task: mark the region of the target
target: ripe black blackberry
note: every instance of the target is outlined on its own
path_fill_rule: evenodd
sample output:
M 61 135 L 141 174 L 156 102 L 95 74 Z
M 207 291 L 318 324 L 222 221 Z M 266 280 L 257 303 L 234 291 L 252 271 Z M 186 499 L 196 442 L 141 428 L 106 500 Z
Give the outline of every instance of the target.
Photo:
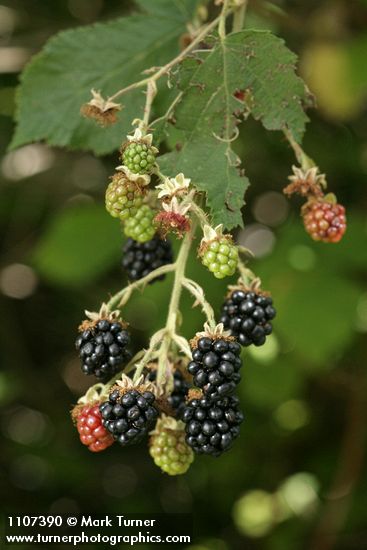
M 197 453 L 210 455 L 217 457 L 230 448 L 233 442 L 238 436 L 240 431 L 239 427 L 243 420 L 243 415 L 239 408 L 239 399 L 235 396 L 228 396 L 214 403 L 205 396 L 199 399 L 194 399 L 189 402 L 184 411 L 182 419 L 186 425 L 186 443 Z
M 174 411 L 177 417 L 179 417 L 183 411 L 186 401 L 186 397 L 190 388 L 190 384 L 184 376 L 180 369 L 175 369 L 173 375 L 173 388 L 172 393 L 168 396 L 167 401 L 170 406 Z M 151 370 L 148 376 L 149 381 L 155 382 L 156 378 L 156 370 Z
M 99 379 L 103 381 L 107 380 L 119 371 L 123 365 L 127 363 L 131 358 L 131 354 L 127 347 L 130 341 L 130 337 L 128 332 L 120 322 L 115 320 L 101 319 L 96 322 L 85 321 L 80 328 L 80 334 L 75 342 L 76 348 L 82 361 L 82 371 L 88 375 L 94 375 Z
M 122 267 L 126 270 L 128 278 L 133 281 L 140 279 L 144 277 L 154 270 L 173 261 L 173 255 L 171 243 L 167 240 L 160 239 L 157 235 L 154 238 L 144 243 L 140 243 L 130 238 L 126 242 L 123 248 L 123 252 Z M 164 279 L 164 274 L 150 282 Z
M 137 443 L 148 433 L 159 414 L 154 405 L 155 397 L 153 393 L 149 391 L 143 391 L 141 392 L 136 389 L 129 390 L 122 394 L 119 389 L 115 389 L 111 393 L 108 400 L 100 405 L 100 410 L 103 421 L 103 425 L 113 436 L 115 440 L 123 446 Z
M 272 298 L 263 294 L 244 289 L 236 289 L 230 295 L 223 304 L 220 322 L 223 323 L 225 328 L 230 330 L 232 335 L 235 336 L 242 346 L 248 346 L 252 344 L 259 346 L 265 344 L 266 336 L 272 333 L 272 325 L 270 321 L 276 316 L 276 311 L 272 304 L 273 304 Z
M 237 342 L 222 338 L 212 338 L 205 336 L 196 340 L 192 347 L 192 356 L 193 360 L 188 364 L 188 371 L 193 377 L 193 384 L 198 387 L 203 389 L 205 396 L 209 398 L 213 401 L 224 397 L 233 393 L 241 378 L 239 371 L 242 365 L 240 357 L 241 347 Z

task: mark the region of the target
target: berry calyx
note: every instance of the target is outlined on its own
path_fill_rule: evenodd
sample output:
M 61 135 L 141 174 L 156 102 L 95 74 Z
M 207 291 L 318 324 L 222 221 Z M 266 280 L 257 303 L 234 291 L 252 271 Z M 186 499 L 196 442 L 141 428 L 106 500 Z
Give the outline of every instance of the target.
M 340 241 L 346 230 L 346 223 L 345 208 L 341 205 L 328 200 L 328 195 L 323 199 L 311 199 L 302 207 L 302 214 L 305 228 L 307 232 L 313 240 L 328 243 L 336 243 Z
M 137 183 L 128 179 L 122 174 L 116 174 L 113 178 L 106 191 L 105 201 L 106 209 L 112 217 L 118 218 L 122 221 L 125 221 L 131 217 L 135 216 L 142 205 L 145 192 L 144 188 Z
M 203 336 L 193 340 L 191 344 L 192 354 L 192 360 L 188 365 L 187 370 L 193 377 L 193 384 L 198 387 L 203 389 L 204 395 L 211 402 L 232 394 L 241 378 L 239 371 L 242 365 L 240 357 L 241 347 L 237 342 L 225 337 L 217 337 Z
M 203 238 L 198 252 L 202 262 L 214 275 L 216 278 L 221 279 L 227 276 L 231 276 L 235 273 L 238 263 L 238 252 L 237 248 L 234 244 L 231 235 L 222 235 L 222 226 L 220 225 L 214 229 L 209 226 L 204 226 L 204 238 Z
M 164 265 L 170 264 L 173 260 L 173 253 L 170 241 L 161 239 L 157 235 L 154 238 L 144 243 L 140 243 L 130 238 L 126 241 L 123 250 L 123 254 L 122 265 L 126 272 L 129 280 L 134 281 L 138 280 L 144 277 L 154 270 Z M 162 275 L 149 282 L 150 284 L 158 280 L 163 280 L 166 275 Z
M 114 386 L 109 396 L 109 399 L 101 404 L 99 408 L 103 421 L 103 425 L 118 443 L 124 447 L 133 444 L 140 442 L 143 438 L 148 433 L 159 414 L 156 406 L 154 393 L 145 389 L 143 386 L 122 389 L 120 386 Z
M 186 426 L 186 443 L 193 449 L 195 453 L 202 454 L 206 454 L 217 457 L 232 446 L 233 442 L 238 436 L 240 431 L 239 427 L 243 420 L 243 415 L 239 408 L 239 399 L 235 396 L 226 397 L 214 403 L 205 396 L 197 399 L 192 399 L 185 408 L 182 419 Z
M 167 397 L 167 403 L 172 412 L 175 416 L 179 417 L 185 405 L 187 396 L 191 385 L 189 381 L 190 377 L 187 372 L 184 372 L 184 368 L 179 361 L 176 365 L 172 365 L 173 375 L 173 386 Z M 155 382 L 157 377 L 156 364 L 149 365 L 150 371 L 148 375 L 148 381 Z
M 90 318 L 82 323 L 79 328 L 80 333 L 75 343 L 77 349 L 82 363 L 82 371 L 87 375 L 95 375 L 97 379 L 104 381 L 109 379 L 120 370 L 122 366 L 130 360 L 131 354 L 127 347 L 130 342 L 130 337 L 125 324 L 112 313 L 107 317 L 101 311 L 99 315 L 94 313 L 89 314 Z
M 272 333 L 272 325 L 270 321 L 276 316 L 276 311 L 273 305 L 273 301 L 271 297 L 259 291 L 255 291 L 245 287 L 239 287 L 232 290 L 223 305 L 220 320 L 226 329 L 230 330 L 231 335 L 235 337 L 241 345 L 246 346 L 253 344 L 256 346 L 260 346 L 264 344 L 268 335 Z
M 154 219 L 155 213 L 149 206 L 144 204 L 139 208 L 134 216 L 127 219 L 123 227 L 125 235 L 140 243 L 144 243 L 152 239 L 156 232 L 156 228 L 154 223 Z
M 185 426 L 183 422 L 177 421 L 173 418 L 163 414 L 158 420 L 154 430 L 151 433 L 149 451 L 156 465 L 164 472 L 170 475 L 179 475 L 183 474 L 187 471 L 194 459 L 194 454 L 192 450 L 187 444 L 185 440 Z
M 114 439 L 110 433 L 108 433 L 102 424 L 102 419 L 98 403 L 90 403 L 92 404 L 78 405 L 72 410 L 72 417 L 76 425 L 77 430 L 79 434 L 81 443 L 87 446 L 90 451 L 95 452 L 103 451 L 114 443 Z

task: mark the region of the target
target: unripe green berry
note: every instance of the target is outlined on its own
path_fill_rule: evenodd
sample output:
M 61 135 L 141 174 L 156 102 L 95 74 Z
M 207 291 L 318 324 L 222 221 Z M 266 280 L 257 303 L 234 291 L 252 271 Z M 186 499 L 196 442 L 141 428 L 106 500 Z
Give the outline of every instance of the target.
M 122 156 L 123 164 L 132 172 L 138 174 L 145 174 L 151 172 L 156 160 L 156 149 L 143 142 L 136 142 L 132 141 L 123 149 Z
M 105 202 L 106 208 L 110 215 L 124 221 L 136 215 L 143 202 L 144 193 L 142 189 L 138 184 L 123 177 L 123 176 L 118 175 L 113 178 L 106 191 Z
M 200 253 L 203 265 L 204 265 L 213 273 L 216 278 L 221 279 L 227 276 L 230 276 L 234 274 L 236 270 L 238 262 L 238 249 L 233 245 L 229 239 L 225 237 L 220 238 L 212 241 L 203 246 L 201 253 Z
M 183 474 L 187 471 L 194 459 L 194 454 L 192 450 L 187 444 L 185 440 L 185 435 L 184 426 L 182 422 L 174 420 L 175 419 L 163 415 L 158 421 L 155 429 L 151 436 L 149 452 L 153 459 L 155 464 L 164 472 L 170 475 L 179 475 Z
M 156 232 L 156 228 L 154 222 L 155 213 L 148 205 L 144 204 L 137 210 L 137 212 L 134 216 L 127 219 L 123 227 L 125 235 L 141 243 L 147 242 L 153 238 Z

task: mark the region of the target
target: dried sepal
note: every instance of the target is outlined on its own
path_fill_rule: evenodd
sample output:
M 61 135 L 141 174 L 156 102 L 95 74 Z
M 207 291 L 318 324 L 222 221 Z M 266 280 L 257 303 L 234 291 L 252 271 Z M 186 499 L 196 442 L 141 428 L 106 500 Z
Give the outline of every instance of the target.
M 116 167 L 117 172 L 122 172 L 126 178 L 127 179 L 134 182 L 135 183 L 141 187 L 145 187 L 149 185 L 150 181 L 151 178 L 150 178 L 149 174 L 139 174 L 131 172 L 128 167 L 124 165 L 121 165 Z
M 121 324 L 122 328 L 125 328 L 129 325 L 124 321 L 123 321 L 120 315 L 120 310 L 115 310 L 111 311 L 106 303 L 102 303 L 101 307 L 99 312 L 92 312 L 85 309 L 85 314 L 87 319 L 82 322 L 78 329 L 81 332 L 88 329 L 92 328 L 101 320 L 106 320 L 110 322 L 117 322 Z
M 153 139 L 153 135 L 151 134 L 144 134 L 140 128 L 136 128 L 133 135 L 127 135 L 127 144 L 134 142 L 135 143 L 145 143 L 149 148 L 150 146 L 152 150 L 156 155 L 159 151 L 157 148 L 152 145 Z M 125 144 L 124 143 L 123 148 L 127 145 Z
M 225 240 L 228 244 L 233 245 L 233 239 L 231 235 L 223 233 L 223 224 L 220 224 L 215 227 L 208 225 L 204 225 L 203 230 L 203 237 L 201 240 L 200 245 L 198 249 L 198 254 L 200 257 L 204 255 L 210 244 L 216 241 L 220 241 Z
M 79 398 L 76 406 L 73 410 L 78 406 L 83 406 L 86 404 L 91 404 L 102 401 L 108 394 L 108 385 L 101 383 L 97 383 L 89 388 L 85 394 Z
M 199 399 L 200 400 L 204 395 L 202 390 L 198 388 L 192 388 L 190 389 L 189 389 L 186 401 L 189 403 L 190 402 L 195 399 Z
M 111 393 L 116 390 L 119 390 L 120 395 L 124 395 L 125 393 L 134 389 L 142 393 L 147 391 L 153 393 L 156 398 L 157 399 L 161 397 L 163 393 L 162 388 L 159 388 L 156 384 L 152 383 L 149 379 L 142 374 L 137 380 L 133 381 L 130 377 L 123 373 L 120 378 L 116 380 L 114 385 L 111 387 L 110 392 Z
M 197 349 L 198 340 L 205 337 L 210 338 L 213 340 L 217 340 L 218 339 L 230 341 L 235 341 L 235 337 L 231 336 L 230 331 L 225 330 L 223 323 L 217 324 L 214 328 L 209 325 L 209 323 L 204 323 L 204 331 L 197 332 L 194 338 L 190 340 L 191 349 Z
M 323 189 L 326 188 L 326 183 L 325 174 L 320 174 L 318 166 L 314 166 L 306 170 L 296 166 L 292 166 L 293 175 L 289 176 L 290 183 L 283 190 L 284 194 L 290 196 L 295 193 L 304 197 L 319 197 L 323 196 Z
M 185 177 L 183 173 L 179 173 L 175 178 L 165 178 L 163 183 L 156 186 L 159 191 L 158 198 L 170 199 L 178 195 L 182 196 L 183 195 L 187 194 L 190 185 L 191 179 Z
M 93 89 L 91 91 L 93 98 L 88 102 L 82 105 L 80 110 L 82 115 L 88 118 L 94 119 L 102 126 L 107 126 L 113 124 L 117 122 L 117 114 L 122 108 L 121 104 L 108 100 L 110 99 L 105 100 L 99 92 Z
M 161 430 L 184 431 L 186 425 L 182 421 L 175 418 L 164 413 L 163 412 L 158 419 L 156 424 L 154 428 L 149 435 L 154 435 L 161 432 Z
M 236 285 L 228 285 L 228 292 L 225 298 L 229 298 L 232 295 L 234 291 L 239 290 L 246 292 L 254 292 L 258 295 L 268 297 L 272 295 L 268 291 L 261 290 L 261 279 L 258 277 L 256 277 L 250 281 L 245 281 L 241 278 L 239 278 Z

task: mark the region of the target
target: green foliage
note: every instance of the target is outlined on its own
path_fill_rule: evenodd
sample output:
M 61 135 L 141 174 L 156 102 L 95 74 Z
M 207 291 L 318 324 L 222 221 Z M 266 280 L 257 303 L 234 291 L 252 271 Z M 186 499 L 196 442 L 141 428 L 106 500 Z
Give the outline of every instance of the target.
M 90 282 L 115 264 L 121 249 L 121 238 L 116 221 L 107 215 L 105 210 L 102 206 L 88 205 L 75 207 L 64 211 L 54 218 L 52 224 L 39 243 L 33 254 L 33 261 L 40 274 L 54 284 L 65 286 L 80 286 Z
M 119 115 L 119 123 L 104 129 L 99 128 L 95 123 L 80 116 L 80 106 L 91 98 L 90 89 L 102 90 L 104 97 L 136 81 L 145 69 L 165 64 L 178 50 L 179 37 L 184 32 L 187 14 L 184 1 L 161 0 L 157 3 L 139 2 L 151 13 L 121 18 L 111 22 L 61 32 L 49 41 L 40 54 L 36 55 L 22 74 L 18 98 L 17 118 L 18 125 L 10 147 L 15 148 L 30 142 L 44 140 L 50 145 L 65 146 L 73 149 L 92 150 L 97 154 L 106 154 L 118 148 L 124 134 L 131 130 L 131 121 L 141 113 L 144 105 L 144 95 L 139 88 L 129 94 L 125 107 Z M 192 0 L 187 3 L 187 10 L 193 4 Z
M 182 171 L 194 180 L 196 186 L 207 193 L 207 200 L 215 222 L 222 223 L 228 228 L 242 224 L 241 209 L 248 179 L 240 176 L 237 169 L 239 161 L 231 150 L 230 145 L 240 113 L 250 113 L 269 130 L 289 129 L 297 140 L 301 140 L 307 119 L 302 106 L 308 101 L 307 91 L 302 81 L 294 72 L 296 56 L 285 47 L 282 40 L 265 31 L 244 31 L 227 36 L 209 53 L 202 53 L 199 59 L 184 61 L 177 84 L 183 91 L 182 99 L 175 110 L 175 129 L 180 130 L 182 140 L 178 149 L 160 160 L 164 170 L 174 172 Z M 244 102 L 237 99 L 234 94 L 240 90 L 244 92 Z M 169 136 L 170 128 L 167 124 L 166 131 Z

